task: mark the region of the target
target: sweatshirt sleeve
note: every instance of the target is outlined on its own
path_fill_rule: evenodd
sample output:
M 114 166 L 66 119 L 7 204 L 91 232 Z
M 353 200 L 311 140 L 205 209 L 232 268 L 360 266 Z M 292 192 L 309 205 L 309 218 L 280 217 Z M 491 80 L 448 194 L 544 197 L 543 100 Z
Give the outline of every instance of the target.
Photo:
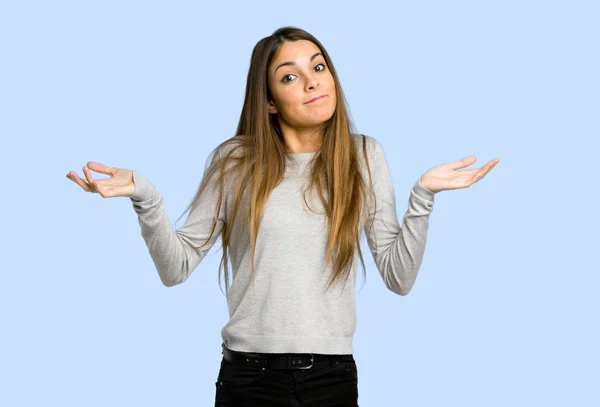
M 142 236 L 162 282 L 165 286 L 170 287 L 183 283 L 195 269 L 219 237 L 226 219 L 226 201 L 224 197 L 214 232 L 212 231 L 214 220 L 213 205 L 217 205 L 219 189 L 215 189 L 213 195 L 213 186 L 218 178 L 218 172 L 214 174 L 213 178 L 200 197 L 196 205 L 191 206 L 190 211 L 185 224 L 178 229 L 174 230 L 165 212 L 162 194 L 140 173 L 133 170 L 133 178 L 135 186 L 135 192 L 129 197 L 137 214 Z M 205 176 L 211 162 L 217 150 L 213 150 L 206 162 L 203 176 Z M 206 243 L 200 250 L 191 246 L 199 246 Z
M 407 295 L 414 285 L 425 251 L 429 222 L 429 217 L 433 209 L 435 193 L 423 187 L 420 182 L 420 178 L 415 183 L 411 189 L 408 201 L 408 207 L 403 218 L 403 227 L 399 225 L 396 209 L 395 195 L 390 171 L 382 145 L 374 137 L 368 137 L 371 147 L 372 160 L 371 169 L 373 180 L 376 204 L 376 214 L 372 203 L 369 207 L 369 216 L 364 228 L 366 238 L 377 268 L 382 277 L 387 288 L 398 295 Z M 369 220 L 373 220 L 372 230 L 370 227 Z

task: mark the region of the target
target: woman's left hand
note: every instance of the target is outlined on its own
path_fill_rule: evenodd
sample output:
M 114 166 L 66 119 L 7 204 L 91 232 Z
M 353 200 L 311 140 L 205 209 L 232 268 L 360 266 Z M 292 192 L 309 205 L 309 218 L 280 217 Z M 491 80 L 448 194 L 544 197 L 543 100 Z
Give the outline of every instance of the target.
M 476 160 L 476 156 L 469 156 L 455 162 L 447 163 L 433 167 L 420 177 L 421 186 L 435 193 L 444 190 L 466 188 L 483 178 L 499 161 L 499 157 L 491 160 L 484 166 L 476 169 L 466 170 L 458 170 L 474 163 Z

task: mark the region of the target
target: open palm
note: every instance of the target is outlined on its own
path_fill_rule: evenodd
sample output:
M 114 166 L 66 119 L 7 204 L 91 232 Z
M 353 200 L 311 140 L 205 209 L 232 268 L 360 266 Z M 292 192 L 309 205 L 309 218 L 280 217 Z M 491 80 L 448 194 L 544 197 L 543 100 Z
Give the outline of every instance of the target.
M 83 168 L 83 170 L 86 180 L 79 177 L 76 173 L 68 172 L 67 177 L 79 185 L 83 189 L 88 192 L 95 193 L 99 193 L 103 198 L 123 196 L 127 197 L 132 195 L 135 191 L 135 185 L 133 181 L 133 175 L 131 170 L 107 166 L 103 164 L 95 162 L 89 162 Z M 110 178 L 104 179 L 95 179 L 92 177 L 91 170 L 105 174 L 110 175 Z
M 491 160 L 485 165 L 479 168 L 467 170 L 458 170 L 473 164 L 476 160 L 476 156 L 468 156 L 457 161 L 443 164 L 433 167 L 420 177 L 421 186 L 433 192 L 438 192 L 444 190 L 449 190 L 453 189 L 466 188 L 483 178 L 499 161 L 499 157 Z

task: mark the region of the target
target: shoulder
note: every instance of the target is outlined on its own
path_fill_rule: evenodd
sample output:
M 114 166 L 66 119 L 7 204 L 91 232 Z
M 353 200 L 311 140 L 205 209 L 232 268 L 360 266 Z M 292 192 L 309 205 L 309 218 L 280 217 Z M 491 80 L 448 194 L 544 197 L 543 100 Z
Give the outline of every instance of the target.
M 246 140 L 241 136 L 234 136 L 225 140 L 220 143 L 211 151 L 210 156 L 222 157 L 229 156 L 232 152 L 243 150 Z
M 233 158 L 242 158 L 247 145 L 247 140 L 242 136 L 233 136 L 221 142 L 210 151 L 206 160 L 205 171 L 210 166 L 222 163 L 224 159 L 227 163 L 227 168 L 235 167 Z
M 358 156 L 362 157 L 365 152 L 370 162 L 379 162 L 383 159 L 385 159 L 385 155 L 383 147 L 381 143 L 374 137 L 369 135 L 363 134 L 352 134 L 353 139 L 356 145 Z

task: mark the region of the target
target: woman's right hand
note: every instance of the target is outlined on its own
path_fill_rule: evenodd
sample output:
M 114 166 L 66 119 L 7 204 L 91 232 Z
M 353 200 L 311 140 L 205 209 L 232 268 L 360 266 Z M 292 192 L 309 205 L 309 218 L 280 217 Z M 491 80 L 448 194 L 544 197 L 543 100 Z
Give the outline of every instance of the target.
M 93 193 L 98 193 L 104 198 L 124 196 L 129 197 L 133 195 L 135 191 L 135 185 L 133 181 L 133 172 L 130 170 L 106 166 L 100 163 L 93 162 L 89 162 L 82 168 L 87 181 L 80 178 L 76 173 L 72 171 L 67 174 L 67 177 L 82 187 L 85 191 Z M 107 179 L 93 179 L 90 170 L 110 175 L 111 177 Z

